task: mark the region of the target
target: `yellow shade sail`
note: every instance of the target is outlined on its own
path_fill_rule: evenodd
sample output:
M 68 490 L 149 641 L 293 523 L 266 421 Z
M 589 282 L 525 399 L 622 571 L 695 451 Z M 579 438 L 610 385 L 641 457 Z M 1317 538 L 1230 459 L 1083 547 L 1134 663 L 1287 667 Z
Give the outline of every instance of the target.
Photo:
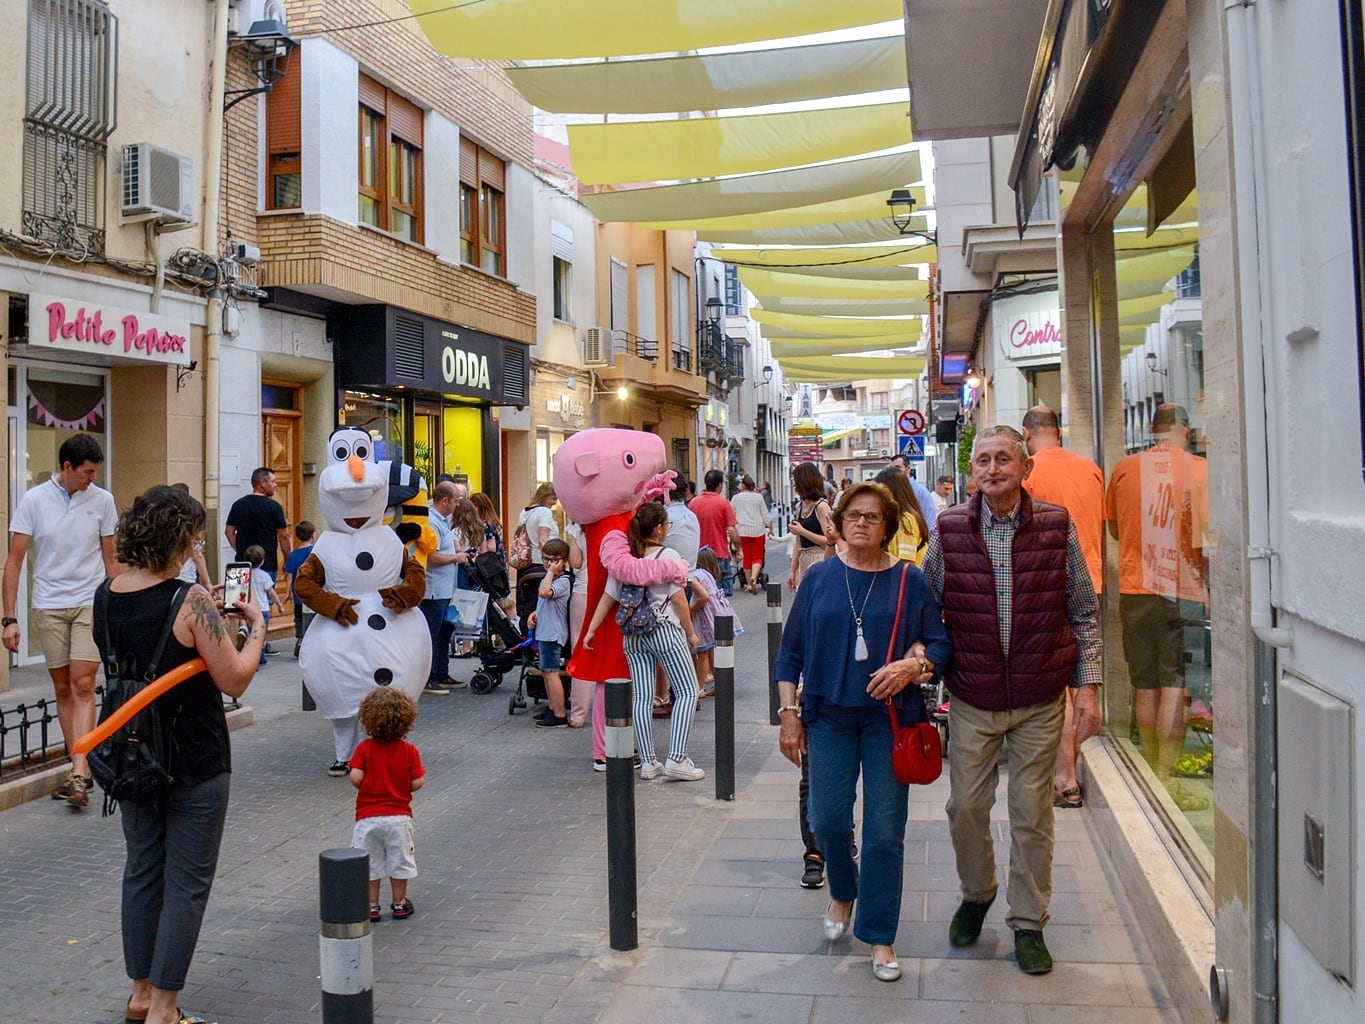
M 715 248 L 710 252 L 713 257 L 737 265 L 769 267 L 795 273 L 834 273 L 859 267 L 868 268 L 896 269 L 906 264 L 924 264 L 937 262 L 936 247 L 908 238 L 905 243 L 865 247 L 843 246 L 784 248 Z
M 1118 304 L 1120 327 L 1127 327 L 1155 322 L 1162 306 L 1174 299 L 1175 295 L 1173 291 L 1161 291 L 1151 295 L 1141 296 L 1121 301 Z
M 739 271 L 740 281 L 763 302 L 765 308 L 771 308 L 767 298 L 854 299 L 864 301 L 918 299 L 924 298 L 928 292 L 928 280 L 879 281 L 820 277 L 812 274 L 798 274 L 741 267 Z
M 772 312 L 812 316 L 879 317 L 921 315 L 928 313 L 927 299 L 811 299 L 796 297 L 776 297 L 770 296 L 762 300 L 763 309 Z
M 866 194 L 843 197 L 835 200 L 801 206 L 786 207 L 766 212 L 724 217 L 700 219 L 695 218 L 663 222 L 644 222 L 638 226 L 651 230 L 691 230 L 699 234 L 730 230 L 753 230 L 796 227 L 862 220 L 890 216 L 887 204 L 889 190 L 882 189 Z M 917 204 L 923 204 L 927 192 L 922 185 L 908 189 Z
M 584 195 L 581 201 L 599 221 L 650 224 L 661 221 L 694 224 L 700 220 L 754 214 L 840 200 L 899 187 L 923 180 L 919 152 L 909 151 L 834 163 L 682 184 Z
M 409 0 L 409 6 L 433 47 L 449 56 L 485 59 L 552 59 L 671 53 L 800 36 L 903 19 L 902 0 L 844 0 L 836 5 L 823 0 L 785 0 L 781 3 L 737 3 L 732 0 L 654 0 L 644 6 L 636 0 L 504 0 L 497 2 L 451 4 L 450 0 Z
M 888 103 L 731 116 L 569 125 L 568 134 L 573 172 L 582 183 L 594 184 L 702 178 L 751 173 L 831 161 L 894 148 L 911 142 L 907 101 Z
M 753 308 L 750 312 L 751 319 L 766 326 L 763 334 L 768 338 L 784 337 L 788 339 L 833 337 L 868 338 L 915 329 L 922 322 L 916 317 L 897 318 L 891 317 L 865 317 L 822 315 L 800 315 Z
M 859 426 L 857 427 L 845 428 L 822 433 L 822 446 L 828 446 L 839 442 L 847 438 L 856 434 L 861 434 L 866 428 Z
M 770 346 L 774 356 L 800 358 L 808 356 L 836 355 L 879 352 L 886 350 L 904 349 L 918 346 L 922 333 L 918 320 L 915 327 L 898 334 L 891 334 L 868 338 L 842 338 L 783 340 L 771 340 Z
M 921 356 L 887 357 L 834 356 L 830 357 L 784 358 L 779 360 L 784 376 L 791 380 L 839 379 L 850 380 L 916 377 L 923 372 L 926 360 Z
M 633 60 L 512 67 L 505 72 L 525 99 L 542 110 L 561 113 L 644 114 L 692 110 L 734 109 L 878 92 L 907 86 L 907 67 L 903 34 L 894 36 L 801 46 Z
M 876 217 L 832 223 L 816 223 L 801 227 L 730 230 L 719 230 L 707 228 L 696 229 L 699 240 L 714 243 L 767 246 L 846 246 L 906 239 L 891 221 L 887 214 Z M 909 226 L 918 231 L 928 231 L 927 217 L 916 215 Z

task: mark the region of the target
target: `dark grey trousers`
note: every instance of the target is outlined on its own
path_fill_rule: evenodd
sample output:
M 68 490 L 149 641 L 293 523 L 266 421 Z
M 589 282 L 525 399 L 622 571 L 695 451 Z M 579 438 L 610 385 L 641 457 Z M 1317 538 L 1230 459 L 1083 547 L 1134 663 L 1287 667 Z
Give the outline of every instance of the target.
M 228 805 L 230 775 L 226 773 L 194 786 L 173 786 L 164 808 L 124 803 L 120 805 L 127 854 L 122 885 L 122 933 L 126 971 L 131 980 L 147 978 L 154 987 L 177 992 L 183 990 L 215 874 Z

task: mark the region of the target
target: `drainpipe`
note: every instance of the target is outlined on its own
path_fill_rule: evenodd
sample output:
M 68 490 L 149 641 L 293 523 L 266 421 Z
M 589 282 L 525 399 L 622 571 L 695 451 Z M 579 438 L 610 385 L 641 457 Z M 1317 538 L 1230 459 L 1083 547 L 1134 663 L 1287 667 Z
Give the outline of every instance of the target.
M 1250 622 L 1254 636 L 1253 778 L 1252 863 L 1250 922 L 1253 997 L 1252 1018 L 1257 1024 L 1278 1022 L 1278 837 L 1274 772 L 1277 731 L 1277 650 L 1293 647 L 1293 631 L 1276 625 L 1271 580 L 1278 563 L 1279 523 L 1271 514 L 1269 480 L 1279 478 L 1282 464 L 1277 427 L 1281 418 L 1276 393 L 1267 389 L 1266 381 L 1277 379 L 1277 350 L 1273 342 L 1268 295 L 1273 295 L 1268 260 L 1268 200 L 1255 0 L 1224 0 L 1229 94 L 1245 101 L 1231 104 L 1233 174 L 1238 186 L 1235 214 L 1239 274 L 1255 267 L 1255 286 L 1244 275 L 1239 285 L 1246 432 L 1245 457 L 1247 488 L 1247 563 L 1250 594 Z
M 219 521 L 220 501 L 220 401 L 221 379 L 220 351 L 223 313 L 221 282 L 216 279 L 207 303 L 204 354 L 204 502 L 207 515 L 207 535 L 212 542 L 205 547 L 211 573 L 217 573 L 216 556 L 221 546 Z M 223 113 L 227 56 L 229 0 L 215 0 L 212 59 L 212 75 L 205 147 L 205 184 L 201 249 L 212 256 L 217 267 L 220 198 L 224 127 Z

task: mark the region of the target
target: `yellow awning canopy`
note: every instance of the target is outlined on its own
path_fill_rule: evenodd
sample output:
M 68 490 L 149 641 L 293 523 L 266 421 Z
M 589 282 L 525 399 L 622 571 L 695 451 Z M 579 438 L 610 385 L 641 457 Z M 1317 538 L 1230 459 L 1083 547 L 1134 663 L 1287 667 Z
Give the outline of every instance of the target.
M 837 443 L 850 436 L 862 433 L 865 428 L 861 426 L 858 427 L 848 428 L 826 432 L 822 433 L 822 446 L 828 446 Z
M 580 181 L 589 184 L 690 179 L 754 173 L 836 160 L 896 148 L 912 141 L 906 101 L 879 104 L 742 115 L 571 125 L 567 128 L 573 172 Z
M 866 317 L 823 315 L 803 315 L 770 311 L 756 308 L 750 311 L 751 319 L 766 326 L 762 332 L 768 339 L 781 338 L 795 340 L 836 337 L 857 338 L 869 338 L 918 329 L 922 322 L 918 317 Z
M 779 340 L 769 342 L 774 357 L 801 358 L 812 356 L 839 355 L 877 352 L 913 348 L 919 346 L 922 330 L 917 320 L 915 328 L 898 334 L 891 334 L 868 338 L 834 338 L 784 341 Z
M 905 243 L 864 247 L 840 246 L 790 248 L 717 248 L 710 250 L 713 257 L 736 265 L 769 267 L 795 273 L 833 274 L 850 273 L 860 269 L 900 271 L 905 265 L 937 263 L 936 245 L 919 244 L 917 239 L 906 239 Z
M 643 223 L 638 226 L 651 230 L 689 230 L 700 234 L 723 230 L 754 230 L 818 225 L 880 217 L 890 217 L 887 202 L 890 190 L 879 190 L 868 194 L 844 197 L 837 200 L 758 213 L 726 217 Z M 923 203 L 926 194 L 923 185 L 908 189 L 917 204 Z
M 762 300 L 763 310 L 770 312 L 816 316 L 877 317 L 925 315 L 928 311 L 927 299 L 810 299 L 798 297 L 778 297 L 770 296 Z
M 842 221 L 837 223 L 817 222 L 804 227 L 727 230 L 704 228 L 696 229 L 699 240 L 716 243 L 764 246 L 845 246 L 906 240 L 890 219 L 887 210 L 882 215 L 861 220 Z M 909 226 L 915 230 L 928 231 L 927 217 L 916 215 Z
M 409 6 L 433 47 L 449 56 L 499 60 L 576 58 L 670 53 L 795 37 L 904 19 L 901 0 L 845 0 L 834 5 L 826 0 L 785 0 L 781 3 L 736 3 L 732 0 L 656 0 L 644 6 L 636 0 L 506 0 L 495 2 L 451 4 L 450 0 L 409 0 Z
M 807 274 L 798 274 L 741 267 L 739 271 L 740 281 L 762 302 L 765 308 L 771 308 L 768 298 L 856 299 L 861 301 L 919 299 L 927 297 L 929 281 L 925 280 L 884 281 L 830 278 Z
M 681 184 L 583 195 L 583 203 L 600 222 L 627 221 L 648 226 L 658 222 L 685 222 L 678 226 L 695 225 L 699 220 L 755 214 L 831 202 L 881 191 L 889 195 L 890 190 L 923 180 L 919 152 L 909 151 L 840 162 Z
M 542 110 L 560 113 L 641 114 L 694 110 L 733 109 L 879 92 L 907 86 L 907 66 L 903 33 L 893 36 L 819 44 L 646 59 L 565 63 L 507 68 L 506 74 L 525 99 Z
M 790 380 L 801 382 L 901 378 L 912 378 L 922 373 L 925 365 L 924 358 L 916 356 L 896 357 L 870 357 L 849 356 L 845 357 L 814 357 L 802 359 L 783 358 L 779 360 L 784 376 Z

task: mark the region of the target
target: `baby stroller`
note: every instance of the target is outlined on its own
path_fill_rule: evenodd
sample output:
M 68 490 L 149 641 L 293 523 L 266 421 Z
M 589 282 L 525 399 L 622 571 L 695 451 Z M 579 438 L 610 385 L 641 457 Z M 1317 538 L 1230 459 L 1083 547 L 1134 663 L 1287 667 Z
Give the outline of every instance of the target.
M 946 689 L 943 677 L 939 675 L 934 681 L 920 685 L 928 720 L 935 725 L 940 735 L 942 749 L 946 757 L 949 741 L 949 731 L 948 720 L 950 701 L 950 695 Z
M 510 592 L 507 573 L 496 553 L 485 552 L 477 556 L 467 569 L 469 582 L 488 593 L 490 598 L 481 633 L 474 639 L 473 650 L 481 666 L 470 678 L 469 685 L 471 693 L 480 695 L 488 693 L 501 684 L 504 675 L 517 671 L 517 690 L 509 698 L 508 715 L 526 707 L 528 696 L 538 704 L 546 697 L 538 666 L 538 649 L 533 637 L 523 634 L 503 611 L 498 602 L 506 598 Z

